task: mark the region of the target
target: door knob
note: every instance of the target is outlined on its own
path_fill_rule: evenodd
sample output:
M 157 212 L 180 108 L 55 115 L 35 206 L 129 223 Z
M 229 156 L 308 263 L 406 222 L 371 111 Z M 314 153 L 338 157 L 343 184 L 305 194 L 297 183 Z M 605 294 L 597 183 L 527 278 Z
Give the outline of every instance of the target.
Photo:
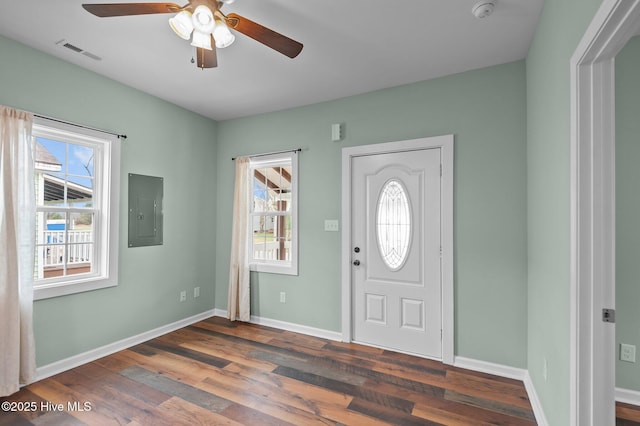
M 354 260 L 353 263 L 353 265 L 358 266 L 360 265 L 360 261 L 358 260 Z

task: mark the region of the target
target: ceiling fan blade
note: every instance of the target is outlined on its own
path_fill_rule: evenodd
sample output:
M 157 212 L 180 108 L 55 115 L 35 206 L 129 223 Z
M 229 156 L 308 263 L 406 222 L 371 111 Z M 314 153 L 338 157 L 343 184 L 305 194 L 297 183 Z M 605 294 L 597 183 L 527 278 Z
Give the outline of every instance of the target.
M 217 57 L 215 47 L 212 48 L 214 49 L 210 50 L 202 48 L 196 48 L 197 63 L 197 67 L 202 69 L 207 68 L 213 68 L 217 67 Z
M 302 44 L 294 40 L 235 13 L 230 13 L 226 18 L 226 22 L 229 27 L 252 38 L 257 41 L 291 58 L 295 58 L 301 51 L 303 47 Z
M 170 13 L 175 13 L 181 11 L 182 7 L 173 3 L 106 3 L 104 4 L 82 4 L 83 8 L 94 15 L 100 17 L 109 17 L 135 15 Z

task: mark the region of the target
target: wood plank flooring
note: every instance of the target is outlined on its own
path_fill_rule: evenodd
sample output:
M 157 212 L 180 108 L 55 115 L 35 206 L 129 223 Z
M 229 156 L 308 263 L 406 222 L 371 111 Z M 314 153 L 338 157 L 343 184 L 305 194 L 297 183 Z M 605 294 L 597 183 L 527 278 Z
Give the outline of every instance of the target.
M 616 426 L 640 426 L 640 407 L 638 406 L 617 402 L 616 405 Z
M 246 323 L 233 323 L 217 317 L 209 319 L 27 386 L 18 393 L 0 400 L 12 404 L 15 411 L 0 411 L 0 425 L 315 425 L 534 425 L 535 421 L 527 395 L 521 382 L 443 365 L 438 362 L 354 344 L 347 344 Z M 630 405 L 617 411 L 622 425 L 638 424 Z

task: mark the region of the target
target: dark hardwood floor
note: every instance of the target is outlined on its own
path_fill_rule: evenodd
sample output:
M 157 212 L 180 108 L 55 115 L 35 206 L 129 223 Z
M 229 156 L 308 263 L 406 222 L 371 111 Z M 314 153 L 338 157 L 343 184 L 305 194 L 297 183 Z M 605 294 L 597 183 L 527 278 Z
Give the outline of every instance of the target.
M 387 424 L 410 425 L 534 425 L 535 421 L 527 395 L 521 382 L 443 365 L 438 362 L 354 344 L 347 344 L 245 323 L 234 323 L 215 317 L 30 385 L 13 395 L 0 400 L 11 404 L 12 411 L 0 411 L 0 425 L 34 424 L 39 425 L 285 425 L 383 425 Z M 618 409 L 621 425 L 636 424 L 638 412 L 631 406 Z
M 638 406 L 617 402 L 616 405 L 616 426 L 640 426 L 640 407 Z

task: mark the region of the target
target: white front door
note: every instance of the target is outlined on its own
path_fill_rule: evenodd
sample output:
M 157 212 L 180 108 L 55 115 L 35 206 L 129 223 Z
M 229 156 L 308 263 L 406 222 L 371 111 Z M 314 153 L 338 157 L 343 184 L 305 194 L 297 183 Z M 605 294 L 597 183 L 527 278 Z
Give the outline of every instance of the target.
M 351 213 L 352 307 L 353 341 L 438 359 L 442 359 L 442 334 L 441 199 L 441 147 L 351 157 Z

